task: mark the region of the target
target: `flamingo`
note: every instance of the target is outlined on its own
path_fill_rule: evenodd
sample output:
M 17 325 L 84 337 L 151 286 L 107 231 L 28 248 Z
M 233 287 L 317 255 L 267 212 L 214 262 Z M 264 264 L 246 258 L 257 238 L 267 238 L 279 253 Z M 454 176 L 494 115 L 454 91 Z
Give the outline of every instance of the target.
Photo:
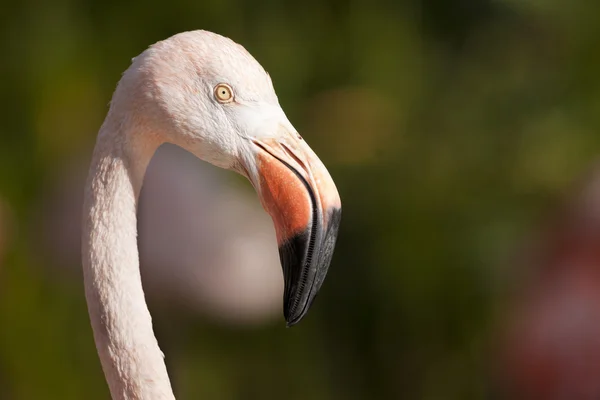
M 156 149 L 164 143 L 169 142 L 218 167 L 234 171 L 246 177 L 254 187 L 265 210 L 273 220 L 284 277 L 283 311 L 288 327 L 297 324 L 307 313 L 326 276 L 333 253 L 341 216 L 341 201 L 336 187 L 327 169 L 291 124 L 279 104 L 271 79 L 259 63 L 240 45 L 229 39 L 211 32 L 200 30 L 180 33 L 151 46 L 133 60 L 117 85 L 105 120 L 98 133 L 84 194 L 82 230 L 82 260 L 86 300 L 97 351 L 113 399 L 175 399 L 162 353 L 155 337 L 141 282 L 136 234 L 136 209 L 145 171 Z

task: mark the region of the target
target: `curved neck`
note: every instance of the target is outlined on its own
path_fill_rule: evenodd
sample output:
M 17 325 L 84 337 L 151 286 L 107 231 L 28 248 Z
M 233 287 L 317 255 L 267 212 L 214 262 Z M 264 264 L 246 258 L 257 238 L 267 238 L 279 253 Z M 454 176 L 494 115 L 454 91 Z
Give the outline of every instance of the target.
M 111 112 L 99 133 L 86 186 L 83 219 L 82 252 L 86 299 L 97 349 L 112 397 L 116 400 L 142 399 L 163 400 L 174 398 L 162 353 L 155 338 L 150 314 L 146 304 L 140 276 L 137 237 L 136 217 L 137 201 L 147 165 L 160 143 L 150 134 L 129 132 L 119 123 L 111 123 Z

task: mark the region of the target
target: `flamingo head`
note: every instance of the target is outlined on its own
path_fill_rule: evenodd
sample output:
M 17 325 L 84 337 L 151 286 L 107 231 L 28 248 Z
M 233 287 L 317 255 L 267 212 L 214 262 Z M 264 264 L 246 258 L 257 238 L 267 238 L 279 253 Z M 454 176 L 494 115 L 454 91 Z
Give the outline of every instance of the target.
M 274 223 L 284 277 L 284 315 L 289 327 L 296 324 L 305 316 L 320 288 L 327 273 L 334 249 L 341 217 L 341 201 L 335 185 L 327 169 L 289 121 L 279 104 L 271 79 L 259 63 L 241 46 L 227 38 L 205 31 L 194 31 L 176 35 L 152 46 L 135 59 L 121 81 L 113 99 L 122 104 L 114 109 L 128 108 L 128 123 L 144 124 L 147 134 L 179 145 L 203 160 L 220 167 L 238 172 L 249 179 Z

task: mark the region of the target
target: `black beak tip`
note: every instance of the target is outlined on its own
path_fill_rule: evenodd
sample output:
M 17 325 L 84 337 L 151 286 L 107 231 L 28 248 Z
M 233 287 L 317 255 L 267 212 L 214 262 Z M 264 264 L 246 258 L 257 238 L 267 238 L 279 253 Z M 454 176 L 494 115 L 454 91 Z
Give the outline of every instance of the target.
M 290 328 L 297 324 L 300 321 L 286 321 L 286 328 Z
M 301 307 L 296 309 L 297 310 L 293 310 L 291 305 L 293 302 L 293 295 L 289 295 L 291 296 L 284 300 L 284 307 L 283 312 L 286 323 L 286 327 L 290 327 L 294 326 L 300 322 L 304 317 L 306 315 L 306 311 Z
M 299 323 L 306 315 L 316 297 L 327 274 L 335 246 L 341 215 L 341 209 L 330 209 L 329 214 L 329 222 L 325 228 L 317 225 L 291 238 L 279 248 L 279 252 L 285 279 L 284 302 L 284 315 L 287 327 L 291 327 Z
M 289 314 L 289 310 L 285 309 L 284 315 L 286 322 L 286 327 L 288 328 L 292 327 L 296 325 L 305 317 L 307 313 L 306 311 L 290 316 Z
M 293 327 L 300 322 L 300 319 L 298 319 L 294 321 L 287 321 L 286 324 L 286 328 L 290 328 Z

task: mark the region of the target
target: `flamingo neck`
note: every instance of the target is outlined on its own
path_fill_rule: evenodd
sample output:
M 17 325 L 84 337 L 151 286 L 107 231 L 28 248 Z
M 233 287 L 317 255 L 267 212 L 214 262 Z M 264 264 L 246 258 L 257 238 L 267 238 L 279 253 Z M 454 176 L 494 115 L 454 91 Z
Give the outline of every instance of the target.
M 118 400 L 148 399 L 157 400 L 172 400 L 174 397 L 162 353 L 154 335 L 150 313 L 147 307 L 141 281 L 137 242 L 136 211 L 138 198 L 146 168 L 159 144 L 152 135 L 132 134 L 124 129 L 122 124 L 111 123 L 111 112 L 99 133 L 86 186 L 83 218 L 82 251 L 86 299 L 95 341 L 106 379 L 113 399 Z

